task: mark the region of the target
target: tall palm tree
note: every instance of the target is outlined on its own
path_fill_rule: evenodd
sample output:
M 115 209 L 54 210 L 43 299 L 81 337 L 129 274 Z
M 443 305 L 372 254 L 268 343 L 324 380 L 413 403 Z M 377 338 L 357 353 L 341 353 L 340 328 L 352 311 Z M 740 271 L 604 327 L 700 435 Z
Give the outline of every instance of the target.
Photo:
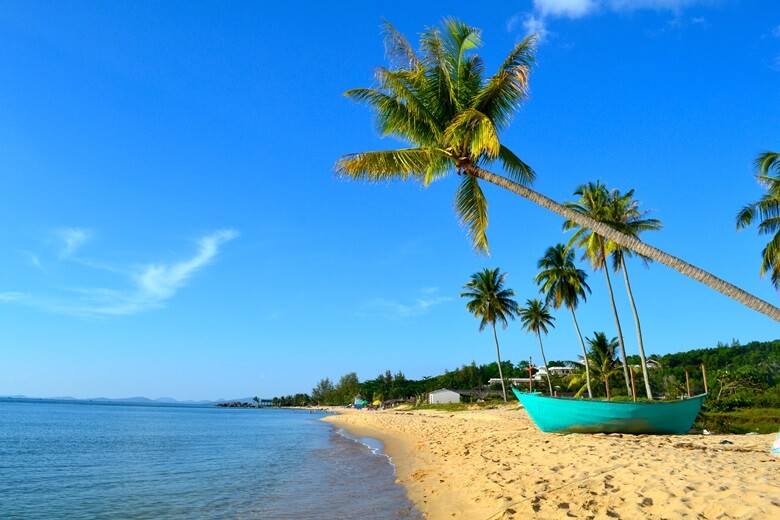
M 455 207 L 477 251 L 488 252 L 488 243 L 485 234 L 488 222 L 487 203 L 479 184 L 481 180 L 500 186 L 638 253 L 670 267 L 780 322 L 780 309 L 699 268 L 582 214 L 578 213 L 527 187 L 534 178 L 534 171 L 499 140 L 498 134 L 505 129 L 527 96 L 528 79 L 535 56 L 536 34 L 525 38 L 512 49 L 494 75 L 484 78 L 484 61 L 472 51 L 481 45 L 480 31 L 455 19 L 446 19 L 440 28 L 428 28 L 421 36 L 419 53 L 414 50 L 406 38 L 389 23 L 384 24 L 385 41 L 390 67 L 377 69 L 377 87 L 348 90 L 344 95 L 375 108 L 380 134 L 407 141 L 412 147 L 392 150 L 353 153 L 342 156 L 336 163 L 337 174 L 357 180 L 374 181 L 413 179 L 427 185 L 455 171 L 461 179 L 455 198 Z M 497 163 L 503 167 L 506 176 L 496 174 L 485 169 Z
M 546 376 L 551 397 L 553 393 L 549 371 L 549 367 L 547 363 L 542 341 L 541 337 L 541 333 L 548 334 L 548 327 L 554 328 L 554 317 L 550 314 L 546 305 L 540 299 L 530 299 L 526 301 L 526 306 L 520 309 L 519 314 L 522 324 L 523 329 L 527 332 L 531 332 L 535 333 L 538 339 L 541 353 L 546 372 Z
M 617 335 L 623 366 L 624 378 L 628 394 L 633 395 L 632 387 L 628 369 L 626 352 L 621 325 L 615 301 L 609 270 L 606 263 L 608 256 L 612 251 L 616 244 L 593 230 L 579 226 L 574 221 L 568 220 L 563 225 L 564 230 L 577 229 L 570 240 L 569 246 L 575 246 L 583 249 L 583 259 L 589 259 L 593 270 L 603 270 L 605 277 L 617 331 Z M 576 202 L 572 202 L 565 204 L 570 208 L 579 213 L 588 215 L 598 221 L 612 227 L 611 202 L 611 194 L 601 181 L 580 185 L 573 193 L 581 198 Z
M 767 192 L 761 199 L 747 205 L 740 210 L 736 218 L 736 226 L 738 230 L 748 226 L 756 219 L 762 219 L 758 226 L 758 234 L 774 234 L 762 252 L 761 277 L 769 271 L 771 282 L 776 289 L 780 289 L 780 154 L 776 152 L 764 152 L 755 160 L 755 167 L 758 172 L 755 177 L 761 185 Z
M 590 288 L 586 282 L 587 274 L 582 270 L 577 268 L 574 262 L 574 252 L 562 244 L 558 244 L 548 248 L 543 256 L 538 262 L 538 268 L 543 269 L 533 278 L 540 287 L 540 292 L 544 294 L 546 303 L 556 309 L 564 305 L 570 310 L 574 324 L 582 349 L 586 375 L 586 380 L 588 397 L 592 399 L 592 393 L 586 347 L 578 323 L 575 311 L 581 301 L 586 301 L 586 291 L 590 293 Z
M 480 320 L 479 331 L 483 330 L 487 324 L 491 324 L 495 342 L 498 369 L 501 382 L 503 398 L 506 403 L 507 398 L 505 385 L 501 366 L 500 349 L 496 329 L 496 322 L 500 322 L 504 330 L 508 325 L 508 319 L 514 319 L 519 309 L 517 302 L 513 299 L 514 291 L 510 288 L 504 288 L 507 273 L 500 273 L 498 268 L 492 270 L 487 268 L 472 275 L 470 281 L 464 285 L 465 292 L 461 293 L 461 297 L 470 298 L 467 304 L 467 310 Z
M 639 210 L 639 202 L 633 198 L 635 190 L 631 189 L 624 195 L 615 189 L 612 193 L 610 208 L 610 218 L 611 224 L 617 227 L 626 234 L 637 237 L 644 231 L 660 230 L 663 226 L 658 219 L 646 218 L 648 211 Z M 622 271 L 629 301 L 631 305 L 635 323 L 642 372 L 647 398 L 653 399 L 649 378 L 640 321 L 629 279 L 626 262 L 626 258 L 633 256 L 633 251 L 613 243 L 611 256 L 613 269 L 616 273 Z M 646 267 L 651 260 L 639 255 Z

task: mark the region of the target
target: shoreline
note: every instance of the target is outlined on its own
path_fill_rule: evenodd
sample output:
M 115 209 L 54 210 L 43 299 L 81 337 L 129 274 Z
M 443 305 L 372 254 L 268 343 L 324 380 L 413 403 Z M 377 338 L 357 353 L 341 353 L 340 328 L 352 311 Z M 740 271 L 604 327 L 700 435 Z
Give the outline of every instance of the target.
M 747 518 L 759 520 L 780 516 L 779 460 L 768 453 L 776 434 L 754 435 L 695 435 L 547 434 L 539 431 L 518 405 L 505 405 L 492 409 L 451 412 L 432 410 L 382 410 L 376 411 L 340 409 L 321 419 L 356 436 L 379 439 L 396 470 L 396 482 L 404 486 L 415 507 L 429 520 L 449 518 L 503 519 L 618 518 L 628 519 L 699 518 Z

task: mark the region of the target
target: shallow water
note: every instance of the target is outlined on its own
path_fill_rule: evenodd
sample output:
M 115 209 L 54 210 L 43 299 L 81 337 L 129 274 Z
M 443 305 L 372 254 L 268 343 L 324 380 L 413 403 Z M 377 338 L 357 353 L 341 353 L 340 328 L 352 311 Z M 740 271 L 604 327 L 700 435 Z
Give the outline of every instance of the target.
M 358 442 L 318 420 L 323 415 L 285 410 L 227 409 L 210 407 L 145 405 L 84 402 L 0 399 L 0 519 L 204 518 L 275 519 L 420 518 L 400 486 L 394 483 L 394 470 L 377 441 Z

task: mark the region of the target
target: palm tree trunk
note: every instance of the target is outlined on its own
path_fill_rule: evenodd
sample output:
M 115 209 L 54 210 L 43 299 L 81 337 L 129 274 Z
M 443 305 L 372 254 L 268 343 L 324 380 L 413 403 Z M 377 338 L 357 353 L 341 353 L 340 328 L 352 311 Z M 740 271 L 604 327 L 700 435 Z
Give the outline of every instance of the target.
M 549 374 L 549 367 L 547 364 L 546 358 L 543 347 L 541 336 L 537 330 L 536 334 L 538 339 L 541 353 L 546 373 L 546 378 L 548 382 L 548 387 L 550 396 L 553 396 L 553 391 Z
M 633 312 L 637 335 L 639 355 L 642 368 L 642 372 L 646 390 L 647 398 L 651 400 L 653 399 L 652 393 L 650 385 L 645 353 L 643 345 L 643 340 L 638 312 L 636 307 L 631 288 L 624 258 L 621 264 L 628 296 Z
M 507 402 L 507 398 L 504 380 L 502 372 L 499 345 L 495 326 L 495 322 L 493 322 L 492 325 L 496 347 L 497 363 L 499 374 L 501 381 L 502 390 L 503 398 L 504 402 Z
M 703 270 L 631 236 L 625 234 L 586 215 L 570 209 L 543 195 L 509 179 L 470 164 L 467 168 L 467 173 L 515 193 L 583 227 L 590 229 L 602 236 L 641 255 L 663 264 L 721 293 L 734 300 L 775 320 L 780 322 L 780 309 L 761 299 Z
M 623 367 L 624 376 L 627 389 L 627 393 L 629 396 L 633 395 L 627 363 L 627 357 L 623 339 L 622 330 L 616 306 L 608 268 L 606 264 L 606 259 L 602 240 L 602 260 L 609 293 L 613 314 L 616 324 L 617 331 Z
M 577 333 L 582 347 L 583 353 L 583 358 L 585 365 L 586 376 L 588 396 L 590 398 L 592 398 L 592 394 L 590 376 L 589 361 L 587 356 L 587 352 L 585 344 L 577 322 L 575 313 L 573 308 L 570 308 L 575 327 Z

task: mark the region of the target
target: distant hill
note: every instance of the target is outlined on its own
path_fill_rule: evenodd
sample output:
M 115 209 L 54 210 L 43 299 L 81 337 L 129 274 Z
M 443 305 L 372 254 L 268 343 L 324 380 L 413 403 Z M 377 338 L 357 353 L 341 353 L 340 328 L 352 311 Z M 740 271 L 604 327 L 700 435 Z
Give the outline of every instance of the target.
M 228 400 L 218 400 L 214 401 L 208 400 L 184 400 L 182 401 L 167 397 L 152 399 L 145 397 L 112 398 L 100 397 L 81 399 L 67 396 L 63 397 L 34 397 L 22 395 L 0 395 L 0 398 L 40 400 L 44 399 L 48 400 L 81 401 L 86 401 L 112 403 L 160 404 L 181 404 L 204 405 L 217 404 Z M 240 401 L 247 401 L 251 402 L 251 398 L 247 398 Z

